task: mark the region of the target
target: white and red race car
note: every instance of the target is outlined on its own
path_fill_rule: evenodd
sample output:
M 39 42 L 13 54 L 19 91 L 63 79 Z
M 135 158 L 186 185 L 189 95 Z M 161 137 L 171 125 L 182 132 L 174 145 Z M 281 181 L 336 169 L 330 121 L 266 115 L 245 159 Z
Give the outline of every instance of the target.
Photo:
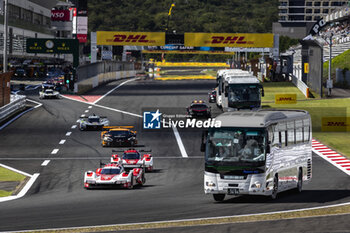
M 84 188 L 89 189 L 98 186 L 116 185 L 131 189 L 136 185 L 142 185 L 146 182 L 144 168 L 140 168 L 126 169 L 120 164 L 114 163 L 110 163 L 108 164 L 99 164 L 104 166 L 99 168 L 94 172 L 90 171 L 85 172 L 84 177 Z
M 129 149 L 127 150 L 111 150 L 114 152 L 123 152 L 123 155 L 121 156 L 117 154 L 113 154 L 111 157 L 111 163 L 117 163 L 122 165 L 126 168 L 135 168 L 144 166 L 148 172 L 153 170 L 153 158 L 151 154 L 147 153 L 141 155 L 140 151 L 141 152 L 151 152 L 151 150 L 141 150 Z

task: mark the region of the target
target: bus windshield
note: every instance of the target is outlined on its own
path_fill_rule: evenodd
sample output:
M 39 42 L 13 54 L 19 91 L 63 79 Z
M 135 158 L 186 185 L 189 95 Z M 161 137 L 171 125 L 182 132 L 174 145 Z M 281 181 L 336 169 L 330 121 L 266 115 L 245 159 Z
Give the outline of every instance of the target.
M 209 162 L 229 162 L 230 164 L 238 162 L 240 163 L 265 162 L 265 152 L 266 138 L 264 129 L 233 128 L 214 128 L 209 130 L 209 134 L 207 139 L 206 156 L 206 160 Z
M 228 101 L 230 106 L 230 103 L 241 102 L 260 102 L 261 96 L 260 97 L 260 92 L 261 86 L 258 84 L 229 84 L 228 97 Z

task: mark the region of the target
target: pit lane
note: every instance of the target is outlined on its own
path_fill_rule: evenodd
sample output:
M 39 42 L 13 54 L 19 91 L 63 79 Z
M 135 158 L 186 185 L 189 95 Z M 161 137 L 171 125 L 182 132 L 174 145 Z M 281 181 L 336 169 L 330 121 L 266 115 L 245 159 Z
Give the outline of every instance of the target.
M 278 199 L 273 201 L 266 197 L 246 197 L 228 198 L 222 203 L 215 203 L 211 197 L 203 194 L 203 175 L 204 165 L 203 154 L 199 151 L 200 143 L 200 131 L 178 130 L 189 158 L 183 159 L 172 129 L 147 132 L 143 131 L 140 118 L 119 111 L 141 114 L 144 107 L 159 108 L 163 107 L 186 108 L 193 99 L 207 99 L 207 92 L 216 85 L 214 80 L 158 81 L 141 79 L 137 81 L 127 83 L 103 98 L 98 104 L 107 108 L 93 106 L 89 109 L 87 104 L 65 99 L 40 101 L 44 105 L 28 113 L 3 130 L 0 135 L 0 162 L 30 173 L 40 173 L 39 177 L 25 197 L 17 200 L 0 204 L 0 231 L 97 225 L 170 220 L 235 215 L 267 212 L 320 206 L 341 203 L 350 201 L 350 190 L 349 177 L 316 155 L 313 155 L 313 179 L 300 195 L 290 191 L 280 194 Z M 147 173 L 145 186 L 134 190 L 113 189 L 87 190 L 83 188 L 83 172 L 94 169 L 99 165 L 98 158 L 105 160 L 111 153 L 111 148 L 101 148 L 99 136 L 100 132 L 89 131 L 81 132 L 76 128 L 71 128 L 87 109 L 91 113 L 107 116 L 113 125 L 136 125 L 140 145 L 151 148 L 155 163 L 155 172 Z M 114 82 L 90 92 L 91 95 L 103 95 L 121 82 Z M 31 99 L 38 101 L 38 93 L 34 90 L 27 93 Z M 47 166 L 41 166 L 43 160 L 53 158 Z M 51 155 L 52 149 L 59 149 L 56 155 Z M 63 139 L 67 140 L 62 146 L 58 143 Z M 220 112 L 212 105 L 213 111 Z M 66 136 L 67 132 L 72 132 L 70 136 Z M 118 109 L 119 112 L 107 109 Z

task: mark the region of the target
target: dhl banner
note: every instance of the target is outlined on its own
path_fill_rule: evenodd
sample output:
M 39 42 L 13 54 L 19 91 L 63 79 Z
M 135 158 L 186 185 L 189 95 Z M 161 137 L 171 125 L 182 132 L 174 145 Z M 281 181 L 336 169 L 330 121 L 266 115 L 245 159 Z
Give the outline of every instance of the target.
M 350 117 L 323 117 L 322 120 L 322 131 L 325 132 L 345 132 L 350 131 Z
M 185 46 L 197 46 L 220 47 L 231 47 L 252 48 L 265 48 L 274 46 L 274 35 L 270 33 L 185 33 L 184 42 L 185 40 Z
M 104 31 L 97 31 L 96 36 L 97 34 L 97 45 L 123 45 L 146 46 L 164 46 L 165 44 L 165 33 L 163 32 L 126 32 Z
M 275 97 L 275 104 L 296 104 L 297 102 L 297 95 L 295 94 L 276 94 Z

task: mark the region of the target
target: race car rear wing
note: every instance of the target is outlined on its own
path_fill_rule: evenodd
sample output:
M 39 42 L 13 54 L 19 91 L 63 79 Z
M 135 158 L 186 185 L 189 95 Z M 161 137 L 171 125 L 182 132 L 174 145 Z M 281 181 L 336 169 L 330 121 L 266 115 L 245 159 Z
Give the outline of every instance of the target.
M 88 119 L 90 117 L 88 116 L 83 116 L 85 117 L 80 117 L 80 119 Z M 99 118 L 108 118 L 105 116 L 99 116 Z
M 102 129 L 107 129 L 105 130 L 112 129 L 119 129 L 117 128 L 121 129 L 125 128 L 126 129 L 132 129 L 135 127 L 133 126 L 103 126 Z
M 126 149 L 113 149 L 112 152 L 122 152 L 130 150 L 135 150 L 139 152 L 152 152 L 152 149 L 144 149 L 138 150 L 134 148 L 130 148 Z

